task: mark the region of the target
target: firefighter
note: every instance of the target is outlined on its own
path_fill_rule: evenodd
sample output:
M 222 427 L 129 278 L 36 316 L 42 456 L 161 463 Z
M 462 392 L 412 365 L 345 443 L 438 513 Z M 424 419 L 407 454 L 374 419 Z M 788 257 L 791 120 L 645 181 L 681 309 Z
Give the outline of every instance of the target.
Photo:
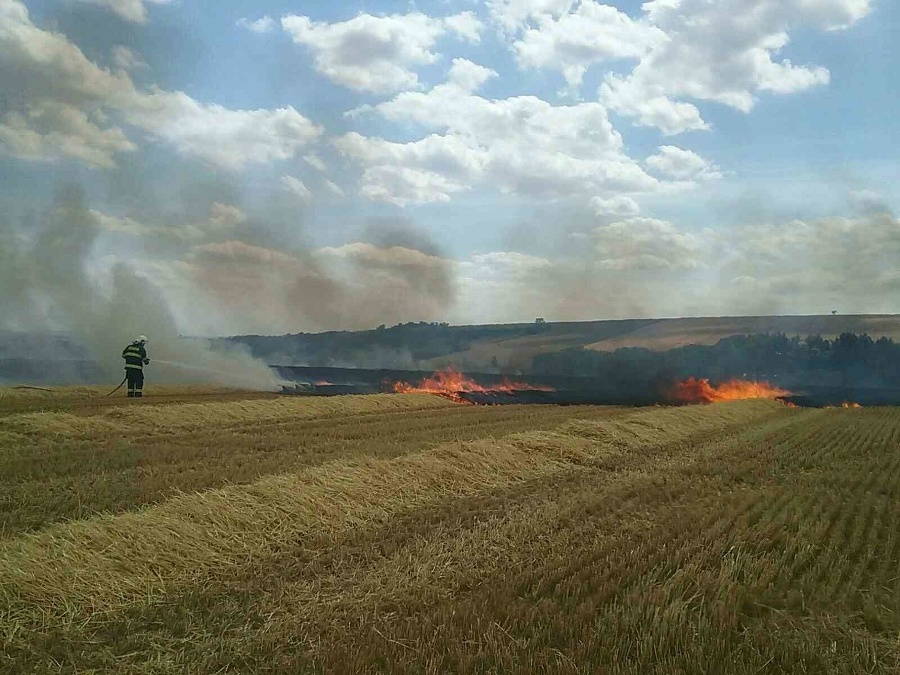
M 147 336 L 141 335 L 139 338 L 127 346 L 122 352 L 122 356 L 125 361 L 125 367 L 128 390 L 127 397 L 142 397 L 142 392 L 144 379 L 143 372 L 143 367 L 149 364 L 150 360 L 147 356 L 147 352 L 145 347 L 148 341 Z

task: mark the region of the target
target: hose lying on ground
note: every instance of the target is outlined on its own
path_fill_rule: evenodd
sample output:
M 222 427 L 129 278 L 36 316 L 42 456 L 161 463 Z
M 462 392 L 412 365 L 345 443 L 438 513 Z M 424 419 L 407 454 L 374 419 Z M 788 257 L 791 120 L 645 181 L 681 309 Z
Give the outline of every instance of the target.
M 127 380 L 127 375 L 118 386 L 113 390 L 104 396 L 108 397 L 115 393 L 124 385 Z

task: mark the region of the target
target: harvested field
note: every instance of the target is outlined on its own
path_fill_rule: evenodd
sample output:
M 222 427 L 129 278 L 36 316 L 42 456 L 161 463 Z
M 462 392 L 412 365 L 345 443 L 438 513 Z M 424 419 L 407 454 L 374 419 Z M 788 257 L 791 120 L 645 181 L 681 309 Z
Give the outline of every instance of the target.
M 335 398 L 233 399 L 104 406 L 3 409 L 0 413 L 0 672 L 253 673 L 483 673 L 895 673 L 900 669 L 900 581 L 895 570 L 900 564 L 900 409 L 793 409 L 765 400 L 676 408 L 465 406 L 424 395 Z

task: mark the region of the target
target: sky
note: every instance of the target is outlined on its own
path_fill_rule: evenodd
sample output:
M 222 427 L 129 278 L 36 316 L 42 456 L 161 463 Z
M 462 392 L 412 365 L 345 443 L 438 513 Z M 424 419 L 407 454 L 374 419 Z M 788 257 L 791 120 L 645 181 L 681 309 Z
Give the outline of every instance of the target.
M 150 295 L 170 313 L 180 335 L 219 335 L 359 329 L 406 321 L 469 323 L 759 314 L 900 313 L 900 170 L 896 151 L 900 9 L 892 0 L 532 0 L 314 1 L 252 0 L 0 0 L 0 329 L 67 328 L 74 322 L 68 275 L 77 275 L 85 304 L 110 303 L 127 271 L 129 292 Z

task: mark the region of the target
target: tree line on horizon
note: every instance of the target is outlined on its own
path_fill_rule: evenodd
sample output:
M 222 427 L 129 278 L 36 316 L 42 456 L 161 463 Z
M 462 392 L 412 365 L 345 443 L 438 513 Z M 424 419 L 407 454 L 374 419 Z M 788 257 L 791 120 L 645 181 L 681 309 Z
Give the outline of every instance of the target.
M 664 382 L 692 377 L 707 378 L 716 383 L 736 378 L 773 382 L 787 387 L 796 385 L 858 387 L 900 387 L 900 346 L 889 337 L 874 338 L 868 335 L 845 332 L 831 340 L 818 335 L 789 337 L 783 333 L 729 336 L 712 345 L 691 345 L 660 352 L 642 348 L 622 348 L 608 353 L 579 347 L 536 355 L 531 362 L 532 374 L 595 378 L 611 384 L 632 385 L 636 382 Z

